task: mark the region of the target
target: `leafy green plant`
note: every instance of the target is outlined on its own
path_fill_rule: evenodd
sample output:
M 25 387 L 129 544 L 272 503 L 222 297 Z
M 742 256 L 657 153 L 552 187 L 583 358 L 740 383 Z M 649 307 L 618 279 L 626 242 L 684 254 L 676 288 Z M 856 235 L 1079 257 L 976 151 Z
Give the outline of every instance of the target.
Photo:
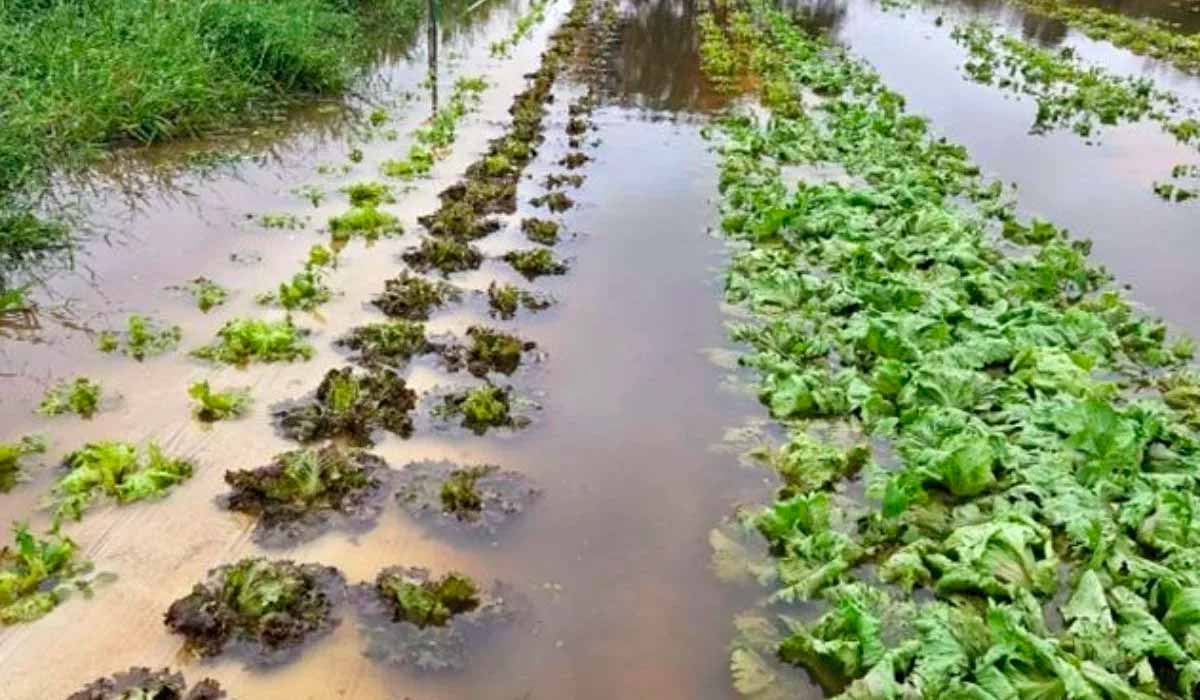
M 430 280 L 404 271 L 395 278 L 387 280 L 384 292 L 373 299 L 371 303 L 390 317 L 411 320 L 427 320 L 432 310 L 461 299 L 461 293 L 457 288 L 439 280 Z
M 191 477 L 194 467 L 187 460 L 167 458 L 156 443 L 149 443 L 139 455 L 138 447 L 130 443 L 103 441 L 88 444 L 67 456 L 64 461 L 66 472 L 52 487 L 55 522 L 59 522 L 64 518 L 79 520 L 97 495 L 107 496 L 122 504 L 162 497 L 173 487 Z
M 418 248 L 411 249 L 403 254 L 403 260 L 419 272 L 436 269 L 445 274 L 470 270 L 478 268 L 483 260 L 483 255 L 473 246 L 453 239 L 443 238 L 424 238 Z
M 258 520 L 256 539 L 269 544 L 290 544 L 319 534 L 335 514 L 348 525 L 360 527 L 373 523 L 381 509 L 378 502 L 387 472 L 387 465 L 379 458 L 360 450 L 342 450 L 332 444 L 318 449 L 301 449 L 277 455 L 269 465 L 252 470 L 227 471 L 224 478 L 231 490 L 226 502 L 229 509 L 254 515 Z
M 350 199 L 352 206 L 360 208 L 367 207 L 376 207 L 383 204 L 396 202 L 391 186 L 384 183 L 366 181 L 352 184 L 343 189 Z
M 567 210 L 574 206 L 575 202 L 570 196 L 561 191 L 553 191 L 533 198 L 530 203 L 537 207 L 545 206 L 552 212 L 558 213 Z
M 418 569 L 392 569 L 383 571 L 376 579 L 376 587 L 380 594 L 394 606 L 395 622 L 405 621 L 422 628 L 428 626 L 444 626 L 453 616 L 474 610 L 480 605 L 480 592 L 478 586 L 467 576 L 454 572 L 447 573 L 439 579 L 428 578 L 428 572 Z
M 558 242 L 559 231 L 560 227 L 558 223 L 552 220 L 548 220 L 535 218 L 524 218 L 521 223 L 521 229 L 531 241 L 545 245 L 552 246 Z
M 29 287 L 16 287 L 9 289 L 0 289 L 0 316 L 7 314 L 22 313 L 31 309 L 32 305 L 28 297 Z
M 372 432 L 377 429 L 387 430 L 402 437 L 410 435 L 413 427 L 410 413 L 416 406 L 416 393 L 407 387 L 403 379 L 388 370 L 372 370 L 364 374 L 356 374 L 351 367 L 328 371 L 315 393 L 308 398 L 283 405 L 273 412 L 281 431 L 287 436 L 304 442 L 333 437 L 344 437 L 358 445 L 372 445 Z
M 526 278 L 531 280 L 544 275 L 561 275 L 566 273 L 568 269 L 566 263 L 556 260 L 548 249 L 540 248 L 536 249 L 507 252 L 503 257 L 506 262 Z
M 13 530 L 15 543 L 0 550 L 0 624 L 9 625 L 33 621 L 45 615 L 58 605 L 64 595 L 62 586 L 90 569 L 90 564 L 79 559 L 77 545 L 69 539 L 56 534 L 46 539 L 36 538 L 25 525 L 15 524 Z
M 174 350 L 182 338 L 182 329 L 178 326 L 164 327 L 145 317 L 138 315 L 131 315 L 127 322 L 127 329 L 122 333 L 103 331 L 97 336 L 97 346 L 100 351 L 106 353 L 120 352 L 139 361 Z
M 536 344 L 530 341 L 526 341 L 517 336 L 483 326 L 470 326 L 466 333 L 469 342 L 466 346 L 450 345 L 442 348 L 441 354 L 449 369 L 453 371 L 463 367 L 476 376 L 483 377 L 493 371 L 511 375 L 521 364 L 523 353 L 536 349 Z
M 191 295 L 201 311 L 206 313 L 215 307 L 223 305 L 228 299 L 229 293 L 227 289 L 205 277 L 199 277 L 190 281 L 181 288 Z
M 329 221 L 329 228 L 335 240 L 348 240 L 351 236 L 358 235 L 362 236 L 368 240 L 374 240 L 380 237 L 397 236 L 402 234 L 404 230 L 398 219 L 392 214 L 382 211 L 371 205 L 356 206 L 340 216 L 332 217 Z
M 313 347 L 302 340 L 308 332 L 292 325 L 290 321 L 269 321 L 253 319 L 235 319 L 226 323 L 217 333 L 217 340 L 211 344 L 192 351 L 194 357 L 226 364 L 244 365 L 252 361 L 269 362 L 293 361 L 298 359 L 307 360 L 313 356 Z
M 330 631 L 334 625 L 333 607 L 344 594 L 344 583 L 340 573 L 335 569 L 314 564 L 297 564 L 291 561 L 249 558 L 210 570 L 205 580 L 197 584 L 188 595 L 173 602 L 166 612 L 165 624 L 172 632 L 185 636 L 187 650 L 205 657 L 218 656 L 230 643 L 239 642 L 252 646 L 258 661 L 265 663 L 279 663 L 293 657 L 304 643 Z
M 443 397 L 439 406 L 434 409 L 434 414 L 447 419 L 460 418 L 462 426 L 482 436 L 488 429 L 501 427 L 518 428 L 525 427 L 529 422 L 528 418 L 514 414 L 512 407 L 511 389 L 487 383 L 472 388 L 451 392 Z
M 195 418 L 203 422 L 209 423 L 243 416 L 249 409 L 252 402 L 249 388 L 236 388 L 213 392 L 208 381 L 200 381 L 189 386 L 188 394 L 195 402 L 193 409 L 193 414 Z
M 405 466 L 400 474 L 395 497 L 400 506 L 416 519 L 434 518 L 436 524 L 493 536 L 503 527 L 522 513 L 540 493 L 522 473 L 502 469 L 496 465 L 459 466 L 449 462 L 416 462 Z
M 111 676 L 97 679 L 70 696 L 66 700 L 218 700 L 226 696 L 219 683 L 210 678 L 205 678 L 189 688 L 183 674 L 164 668 L 155 672 L 145 667 L 132 667 L 127 671 L 116 673 Z
M 256 298 L 259 303 L 265 305 L 277 304 L 287 310 L 313 311 L 319 306 L 333 299 L 333 291 L 325 281 L 321 268 L 307 265 L 294 275 L 291 280 L 280 284 L 277 291 L 273 293 L 265 293 Z M 320 260 L 325 259 L 318 254 Z
M 553 303 L 550 298 L 521 289 L 511 284 L 500 285 L 492 281 L 487 291 L 489 304 L 494 314 L 504 319 L 511 319 L 521 307 L 535 311 L 547 308 Z
M 415 355 L 430 351 L 431 347 L 426 338 L 424 323 L 402 320 L 377 323 L 372 323 L 353 328 L 349 333 L 336 341 L 335 345 L 354 351 L 351 358 L 354 362 L 366 366 L 398 367 L 403 365 Z
M 74 413 L 89 420 L 99 408 L 102 394 L 100 385 L 83 376 L 69 382 L 61 381 L 47 390 L 37 410 L 41 414 L 47 416 L 58 416 L 67 413 Z
M 14 443 L 0 442 L 0 493 L 7 493 L 23 478 L 24 472 L 21 462 L 23 458 L 31 455 L 44 453 L 46 449 L 46 441 L 42 436 L 24 436 L 20 441 Z

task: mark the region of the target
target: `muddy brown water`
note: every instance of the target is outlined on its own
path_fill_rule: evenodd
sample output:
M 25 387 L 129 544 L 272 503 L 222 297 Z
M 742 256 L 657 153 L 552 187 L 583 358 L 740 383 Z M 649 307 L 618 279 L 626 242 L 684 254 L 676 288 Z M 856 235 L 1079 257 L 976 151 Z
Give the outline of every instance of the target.
M 292 664 L 266 672 L 245 669 L 234 660 L 187 660 L 161 622 L 163 610 L 215 565 L 263 552 L 250 541 L 251 522 L 217 508 L 224 469 L 259 466 L 294 445 L 273 433 L 267 407 L 312 390 L 326 369 L 346 364 L 330 343 L 347 329 L 382 317 L 365 302 L 404 267 L 397 255 L 418 238 L 417 220 L 505 125 L 508 105 L 569 5 L 560 0 L 508 60 L 491 58 L 486 47 L 510 31 L 523 4 L 496 0 L 443 31 L 438 67 L 441 100 L 458 75 L 484 74 L 491 84 L 478 111 L 466 117 L 451 155 L 387 209 L 399 215 L 410 233 L 371 246 L 352 241 L 331 281 L 340 296 L 299 323 L 313 329 L 317 356 L 308 363 L 221 370 L 188 359 L 183 351 L 207 342 L 227 318 L 271 316 L 252 300 L 294 273 L 326 220 L 348 206 L 338 187 L 377 176 L 379 162 L 405 153 L 410 133 L 431 111 L 423 30 L 409 52 L 388 52 L 359 98 L 309 107 L 257 133 L 124 155 L 113 179 L 95 181 L 85 197 L 100 235 L 87 244 L 75 272 L 50 276 L 40 328 L 0 330 L 0 440 L 43 431 L 52 439 L 46 465 L 90 439 L 155 440 L 198 463 L 198 475 L 160 502 L 124 507 L 98 506 L 67 530 L 100 569 L 118 575 L 89 601 L 76 597 L 37 623 L 0 630 L 0 700 L 60 698 L 93 678 L 135 665 L 176 666 L 193 680 L 212 675 L 237 698 L 732 698 L 727 669 L 732 615 L 755 602 L 756 591 L 722 585 L 709 573 L 707 533 L 737 503 L 763 498 L 767 485 L 727 453 L 711 449 L 726 429 L 763 414 L 751 396 L 732 388 L 711 350 L 728 350 L 719 274 L 728 255 L 710 230 L 716 221 L 716 162 L 699 130 L 722 102 L 699 76 L 693 3 L 679 0 L 626 3 L 589 152 L 595 157 L 563 220 L 571 237 L 556 250 L 573 263 L 569 274 L 528 285 L 555 295 L 559 305 L 506 322 L 490 320 L 478 296 L 433 317 L 432 334 L 484 322 L 519 332 L 547 352 L 545 361 L 517 373 L 512 384 L 541 405 L 528 431 L 479 437 L 422 423 L 413 439 L 383 438 L 374 450 L 396 467 L 421 458 L 494 463 L 529 474 L 545 495 L 495 541 L 444 537 L 388 506 L 375 529 L 354 539 L 336 531 L 275 556 L 337 565 L 353 583 L 395 564 L 462 570 L 483 581 L 503 580 L 528 600 L 526 615 L 473 652 L 463 673 L 421 674 L 379 666 L 365 658 L 352 615 Z M 1028 135 L 1033 105 L 961 79 L 962 53 L 929 11 L 885 12 L 865 0 L 808 6 L 942 134 L 967 146 L 985 171 L 1018 184 L 1022 206 L 1095 240 L 1095 257 L 1132 285 L 1137 298 L 1182 329 L 1198 335 L 1195 206 L 1164 204 L 1151 193 L 1149 183 L 1189 156 L 1149 124 L 1105 130 L 1102 146 L 1088 146 L 1072 134 Z M 1121 72 L 1149 74 L 1192 100 L 1200 95 L 1197 80 L 996 3 L 947 4 L 956 11 L 984 14 L 1050 46 L 1068 44 Z M 139 363 L 94 351 L 94 332 L 119 326 L 134 311 L 180 324 L 185 332 L 181 352 Z M 566 146 L 566 104 L 583 88 L 564 80 L 546 123 L 546 143 L 522 182 L 514 224 L 480 243 L 489 255 L 528 245 L 515 226 Z M 48 382 L 76 375 L 92 376 L 118 397 L 92 421 L 40 418 L 31 414 Z M 251 385 L 257 404 L 249 418 L 204 429 L 189 418 L 186 385 L 205 377 L 218 386 Z M 232 140 L 259 157 L 208 177 L 163 178 L 161 169 L 195 147 L 227 147 Z M 0 516 L 47 525 L 37 508 L 55 472 L 42 466 L 29 483 L 0 498 Z M 230 302 L 206 315 L 164 288 L 204 275 L 236 291 Z M 398 139 L 364 134 L 347 112 L 385 105 Z M 491 261 L 452 282 L 479 291 L 493 279 L 527 284 L 500 262 Z M 419 390 L 469 381 L 418 360 L 405 374 Z M 303 231 L 265 230 L 245 217 L 277 211 L 308 218 Z M 365 156 L 345 174 L 319 174 L 318 165 L 340 166 L 354 146 Z M 329 193 L 318 208 L 290 192 L 307 183 Z M 260 262 L 236 265 L 234 253 Z

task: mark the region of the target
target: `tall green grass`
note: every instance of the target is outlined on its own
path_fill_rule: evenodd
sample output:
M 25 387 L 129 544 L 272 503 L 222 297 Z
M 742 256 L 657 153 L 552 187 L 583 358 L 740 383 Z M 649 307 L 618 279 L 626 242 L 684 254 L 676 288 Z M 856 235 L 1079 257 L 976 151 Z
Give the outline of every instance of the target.
M 40 232 L 27 213 L 54 169 L 77 167 L 92 162 L 114 144 L 147 143 L 217 129 L 304 95 L 337 93 L 347 88 L 369 52 L 364 36 L 367 25 L 383 25 L 396 32 L 410 31 L 420 20 L 425 0 L 0 0 L 0 272 L 16 259 L 37 252 L 39 236 L 50 246 L 65 230 L 53 225 Z

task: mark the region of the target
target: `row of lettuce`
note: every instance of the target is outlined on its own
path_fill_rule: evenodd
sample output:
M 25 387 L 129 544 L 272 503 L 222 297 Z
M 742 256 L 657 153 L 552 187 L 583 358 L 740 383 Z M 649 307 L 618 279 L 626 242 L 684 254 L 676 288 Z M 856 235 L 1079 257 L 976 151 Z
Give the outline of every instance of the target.
M 963 148 L 940 138 L 864 65 L 824 39 L 807 33 L 789 16 L 753 0 L 747 5 L 722 4 L 702 19 L 704 69 L 720 86 L 756 92 L 771 114 L 763 120 L 739 113 L 724 120 L 721 132 L 722 231 L 739 244 L 727 276 L 727 297 L 751 313 L 733 334 L 750 348 L 741 361 L 759 373 L 761 398 L 788 430 L 787 443 L 765 458 L 782 480 L 771 505 L 741 512 L 738 520 L 765 542 L 774 565 L 752 571 L 771 591 L 758 614 L 740 617 L 732 658 L 735 687 L 751 697 L 779 697 L 786 674 L 777 662 L 800 667 L 828 694 L 849 697 L 1070 698 L 1192 696 L 1200 685 L 1200 530 L 1195 519 L 1200 468 L 1200 378 L 1188 367 L 1193 344 L 1137 312 L 1087 256 L 1089 246 L 1046 221 L 1020 219 L 1000 184 L 983 179 Z M 842 177 L 804 176 L 834 168 Z

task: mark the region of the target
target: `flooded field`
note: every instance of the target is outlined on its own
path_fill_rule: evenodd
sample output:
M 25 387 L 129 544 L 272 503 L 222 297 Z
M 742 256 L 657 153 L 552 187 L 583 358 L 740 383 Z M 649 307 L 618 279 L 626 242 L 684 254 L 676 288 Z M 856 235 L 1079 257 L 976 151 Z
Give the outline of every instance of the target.
M 93 590 L 68 596 L 40 620 L 0 627 L 0 700 L 65 698 L 95 679 L 141 666 L 182 672 L 190 685 L 211 677 L 234 699 L 832 697 L 866 672 L 847 663 L 833 682 L 806 656 L 784 668 L 763 652 L 769 683 L 747 673 L 745 612 L 782 604 L 770 587 L 789 577 L 760 562 L 753 580 L 731 583 L 714 572 L 712 532 L 735 516 L 807 492 L 874 498 L 866 476 L 802 488 L 737 454 L 748 447 L 797 439 L 812 416 L 873 444 L 878 463 L 895 464 L 884 443 L 904 436 L 871 431 L 867 409 L 788 414 L 774 397 L 777 367 L 736 358 L 789 352 L 817 364 L 838 351 L 800 350 L 839 321 L 810 313 L 769 341 L 752 333 L 806 293 L 791 287 L 742 293 L 736 273 L 779 253 L 768 224 L 736 239 L 729 215 L 767 190 L 730 195 L 734 175 L 757 172 L 728 154 L 762 156 L 745 134 L 717 135 L 728 109 L 766 115 L 753 97 L 774 75 L 761 65 L 725 90 L 702 62 L 702 14 L 729 15 L 727 3 L 497 0 L 443 8 L 441 24 L 401 45 L 389 45 L 351 98 L 299 108 L 280 121 L 213 138 L 121 152 L 99 171 L 59 181 L 56 195 L 86 211 L 88 236 L 72 259 L 38 271 L 37 311 L 0 316 L 0 443 L 45 435 L 45 453 L 25 456 L 22 480 L 0 497 L 0 514 L 42 535 L 58 523 L 95 567 Z M 999 180 L 1022 221 L 1035 216 L 1092 243 L 1090 261 L 1107 268 L 1145 314 L 1166 321 L 1147 344 L 1200 332 L 1195 201 L 1166 202 L 1153 188 L 1175 166 L 1200 157 L 1151 119 L 1104 127 L 1087 139 L 1069 130 L 1031 133 L 1037 106 L 1026 96 L 964 78 L 965 48 L 950 34 L 955 23 L 979 18 L 1040 48 L 1063 49 L 1118 76 L 1149 77 L 1187 106 L 1200 105 L 1200 79 L 1002 2 L 892 3 L 823 0 L 785 3 L 780 13 L 842 45 L 929 123 L 930 138 L 961 145 L 985 178 Z M 262 627 L 209 655 L 176 631 L 233 634 L 213 606 L 253 607 L 240 598 L 174 608 L 216 569 L 252 556 L 337 568 L 325 614 L 303 630 Z M 262 505 L 278 495 L 247 475 L 239 513 L 225 472 L 283 465 L 303 440 L 315 449 L 331 438 L 357 460 L 376 481 L 330 518 L 305 519 L 280 507 L 273 533 Z M 110 440 L 158 446 L 192 470 L 157 497 L 134 503 L 87 495 L 72 514 L 59 481 L 84 445 Z M 232 319 L 265 319 L 302 328 L 311 359 L 224 365 L 188 354 L 213 342 Z M 483 591 L 462 608 L 379 608 L 384 578 L 432 581 L 458 571 Z M 765 177 L 788 182 L 867 181 L 875 174 L 844 147 L 840 157 L 796 161 Z M 47 389 L 78 376 L 100 384 L 99 406 L 91 418 L 37 413 Z M 247 389 L 249 409 L 230 420 L 197 421 L 189 386 Z M 164 353 L 132 358 L 131 315 L 179 332 Z M 345 340 L 358 329 L 390 321 L 417 339 L 392 353 Z M 1096 7 L 1200 27 L 1192 6 L 1102 2 Z M 442 287 L 443 299 L 420 309 L 389 297 L 411 273 Z M 496 465 L 478 480 L 496 491 L 447 493 L 449 474 L 472 465 Z M 833 577 L 840 586 L 893 551 L 877 541 Z M 747 521 L 745 555 L 765 561 L 769 548 L 769 526 Z M 203 311 L 187 286 L 203 277 L 229 292 Z M 488 329 L 516 336 L 516 349 L 499 358 L 480 348 Z M 787 95 L 814 112 L 829 96 L 807 83 Z M 1037 540 L 1068 559 L 1070 529 Z M 1016 482 L 1017 463 L 997 457 L 997 484 Z M 269 663 L 239 647 L 257 642 L 280 654 Z M 972 200 L 975 190 L 943 183 L 946 199 Z M 1079 300 L 1065 294 L 1042 300 L 1056 314 Z M 943 502 L 950 511 L 981 493 L 966 489 Z M 792 592 L 795 614 L 811 616 L 814 604 Z M 296 648 L 262 641 L 312 633 Z M 1095 373 L 1133 371 L 1100 358 Z M 844 554 L 823 549 L 809 557 L 831 564 Z M 497 301 L 500 285 L 512 285 L 511 308 Z M 850 505 L 842 524 L 871 518 Z M 848 217 L 829 227 L 843 232 L 862 222 Z

